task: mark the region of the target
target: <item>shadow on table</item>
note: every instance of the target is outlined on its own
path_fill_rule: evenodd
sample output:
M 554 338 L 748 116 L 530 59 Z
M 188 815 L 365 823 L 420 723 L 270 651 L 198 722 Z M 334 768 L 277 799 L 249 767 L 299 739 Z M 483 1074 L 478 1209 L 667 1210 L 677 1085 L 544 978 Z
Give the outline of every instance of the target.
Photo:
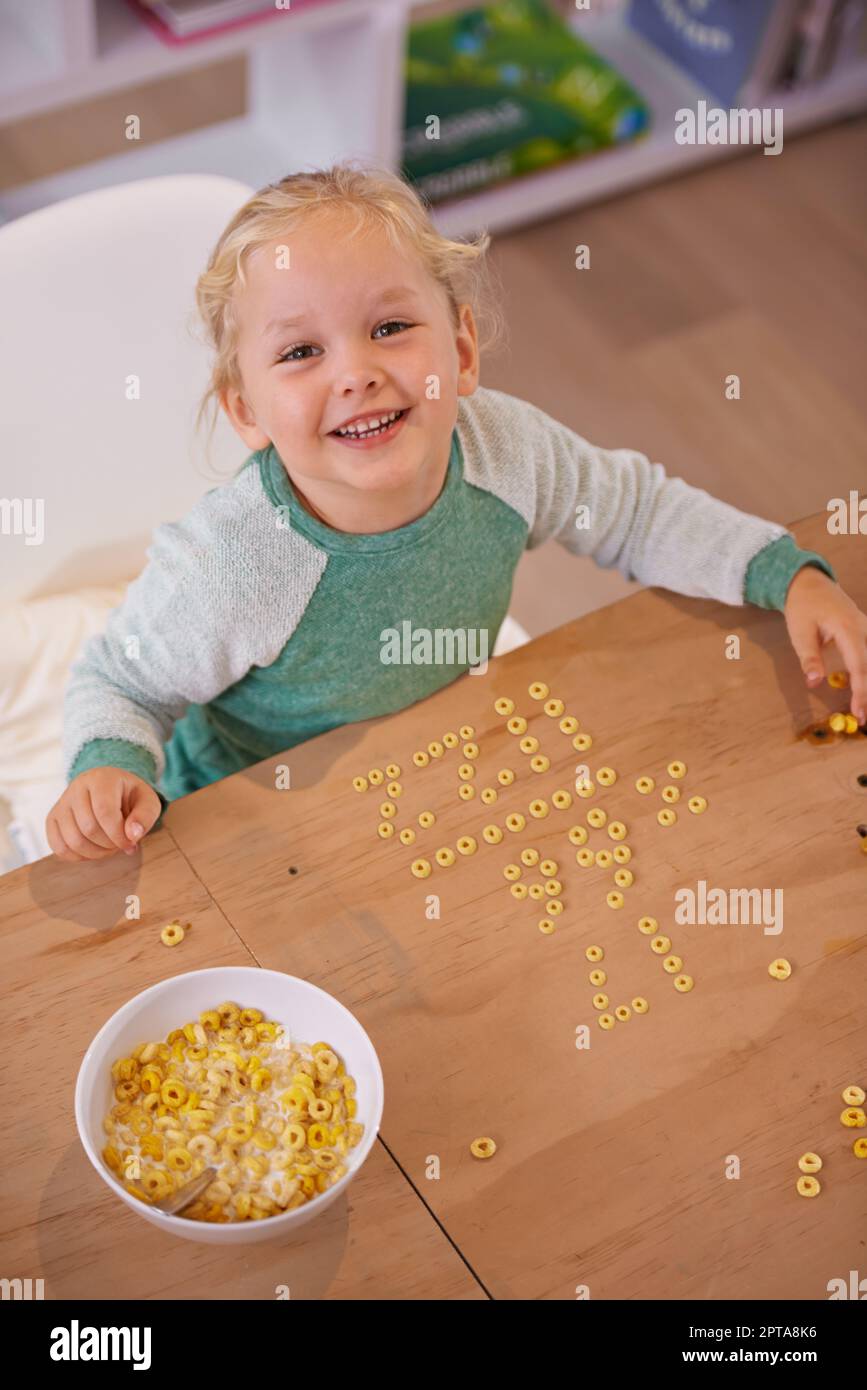
M 42 1194 L 38 1216 L 39 1267 L 45 1280 L 45 1298 L 57 1300 L 210 1299 L 274 1300 L 279 1296 L 310 1301 L 327 1297 L 343 1261 L 349 1229 L 349 1204 L 345 1193 L 322 1214 L 289 1238 L 235 1247 L 201 1244 L 165 1235 L 130 1210 L 102 1186 L 77 1138 L 59 1157 Z

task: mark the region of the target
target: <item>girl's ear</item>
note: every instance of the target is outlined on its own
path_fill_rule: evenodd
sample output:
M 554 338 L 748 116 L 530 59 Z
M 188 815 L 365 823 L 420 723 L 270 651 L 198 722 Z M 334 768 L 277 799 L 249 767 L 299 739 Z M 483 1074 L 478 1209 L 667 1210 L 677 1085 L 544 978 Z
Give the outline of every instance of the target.
M 252 450 L 265 449 L 271 442 L 270 438 L 258 425 L 252 410 L 241 392 L 234 387 L 228 387 L 219 395 L 219 403 L 236 432 L 246 445 Z

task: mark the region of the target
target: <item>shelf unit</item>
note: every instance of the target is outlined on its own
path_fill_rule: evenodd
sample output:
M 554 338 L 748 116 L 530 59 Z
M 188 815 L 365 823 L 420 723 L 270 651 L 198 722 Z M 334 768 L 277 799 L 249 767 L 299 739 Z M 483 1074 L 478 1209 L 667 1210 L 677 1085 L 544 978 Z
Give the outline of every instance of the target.
M 170 46 L 160 41 L 124 0 L 0 0 L 0 125 L 80 102 L 243 54 L 249 63 L 249 108 L 246 116 L 114 155 L 0 193 L 0 217 L 8 220 L 66 197 L 123 180 L 185 172 L 219 172 L 257 187 L 294 168 L 319 166 L 350 155 L 398 168 L 403 108 L 403 56 L 414 0 L 294 0 L 290 9 L 186 45 Z M 576 11 L 571 18 L 572 29 L 612 61 L 648 100 L 653 115 L 646 138 L 436 206 L 433 217 L 442 230 L 455 235 L 510 228 L 744 151 L 738 146 L 678 146 L 674 140 L 674 111 L 704 98 L 713 106 L 718 102 L 630 29 L 620 9 L 607 5 L 603 13 Z M 767 95 L 761 104 L 784 108 L 784 138 L 825 121 L 867 110 L 867 62 L 861 61 L 793 94 Z

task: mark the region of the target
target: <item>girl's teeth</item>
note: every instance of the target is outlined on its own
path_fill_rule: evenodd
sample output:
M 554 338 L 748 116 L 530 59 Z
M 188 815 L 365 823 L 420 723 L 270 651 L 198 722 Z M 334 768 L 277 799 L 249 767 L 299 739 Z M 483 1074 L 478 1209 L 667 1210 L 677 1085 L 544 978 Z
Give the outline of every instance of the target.
M 364 437 L 369 434 L 378 432 L 392 423 L 401 415 L 402 411 L 394 411 L 383 417 L 373 417 L 362 426 L 349 426 L 336 432 L 339 436 Z

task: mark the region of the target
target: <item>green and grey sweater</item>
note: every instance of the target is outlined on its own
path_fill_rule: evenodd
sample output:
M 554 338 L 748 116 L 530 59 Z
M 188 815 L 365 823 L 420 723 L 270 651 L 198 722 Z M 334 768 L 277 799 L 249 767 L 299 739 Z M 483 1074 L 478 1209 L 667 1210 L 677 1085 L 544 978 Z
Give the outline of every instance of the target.
M 508 608 L 515 570 L 522 553 L 554 538 L 576 556 L 587 556 L 633 580 L 692 596 L 782 610 L 790 579 L 808 563 L 837 578 L 822 556 L 799 549 L 784 527 L 745 513 L 674 477 L 633 449 L 600 449 L 528 402 L 481 386 L 472 396 L 459 398 L 446 481 L 428 512 L 405 526 L 378 534 L 347 534 L 325 526 L 302 508 L 274 446 L 252 454 L 233 481 L 206 493 L 182 521 L 157 526 L 145 569 L 73 666 L 65 698 L 64 765 L 68 779 L 99 765 L 121 766 L 154 785 L 165 803 L 335 727 L 399 711 L 463 675 L 473 657 L 453 650 L 451 662 L 383 661 L 386 630 L 485 632 L 490 652 Z

